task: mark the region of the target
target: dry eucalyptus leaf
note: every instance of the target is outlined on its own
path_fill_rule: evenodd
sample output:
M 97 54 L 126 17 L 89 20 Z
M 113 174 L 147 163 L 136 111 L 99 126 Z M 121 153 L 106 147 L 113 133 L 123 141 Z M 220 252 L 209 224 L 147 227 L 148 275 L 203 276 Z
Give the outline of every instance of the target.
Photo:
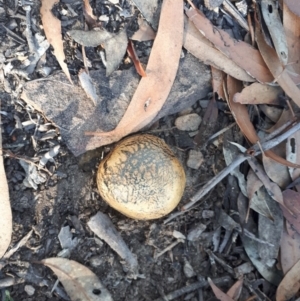
M 273 77 L 268 69 L 259 51 L 254 48 L 250 45 L 242 41 L 238 41 L 234 39 L 226 32 L 220 29 L 213 26 L 209 20 L 195 9 L 191 8 L 190 10 L 186 10 L 186 13 L 189 18 L 203 35 L 214 44 L 215 47 L 230 59 L 234 61 L 237 65 L 244 69 L 248 74 L 255 78 L 259 81 L 264 83 L 273 81 Z
M 236 102 L 243 104 L 269 104 L 276 105 L 280 103 L 278 97 L 281 92 L 282 94 L 282 90 L 280 87 L 276 86 L 265 85 L 260 83 L 254 83 L 244 88 L 240 93 L 235 93 L 233 101 Z
M 0 222 L 0 260 L 10 244 L 12 232 L 12 214 L 10 205 L 9 192 L 6 175 L 5 172 L 4 167 L 2 147 L 2 138 L 1 131 L 2 127 L 0 126 L 0 189 L 1 193 L 0 208 L 1 215 Z M 1 126 L 1 117 L 0 119 L 0 124 Z
M 283 24 L 285 32 L 288 48 L 288 64 L 286 68 L 297 74 L 300 74 L 300 62 L 299 58 L 300 48 L 300 16 L 295 14 L 289 7 L 290 6 L 286 4 L 290 1 L 285 1 L 283 7 Z M 299 7 L 299 4 L 296 5 Z M 300 14 L 300 8 L 299 11 Z
M 42 0 L 41 8 L 40 9 L 41 17 L 46 37 L 49 43 L 53 46 L 54 50 L 54 54 L 62 69 L 71 83 L 73 84 L 68 68 L 65 62 L 65 56 L 63 46 L 63 42 L 61 34 L 61 24 L 60 20 L 53 15 L 51 11 L 54 4 L 58 3 L 58 0 Z
M 292 230 L 292 227 L 290 223 L 286 221 L 286 227 L 284 227 L 283 234 L 281 239 L 280 256 L 280 263 L 284 274 L 288 274 L 287 273 L 300 259 L 300 235 L 296 231 Z M 290 228 L 288 232 L 286 228 Z M 289 232 L 293 232 L 290 236 Z
M 279 285 L 276 292 L 276 301 L 286 301 L 288 300 L 297 294 L 300 288 L 300 259 L 287 273 Z
M 300 91 L 290 76 L 287 69 L 285 69 L 279 59 L 275 50 L 266 43 L 260 30 L 261 29 L 256 29 L 255 34 L 259 50 L 271 72 L 278 83 L 288 96 L 296 103 L 299 108 L 300 106 Z
M 45 265 L 52 269 L 52 270 L 57 276 L 59 280 L 63 285 L 65 289 L 72 301 L 80 300 L 89 301 L 113 301 L 112 297 L 108 291 L 99 280 L 97 276 L 87 268 L 75 261 L 56 257 L 58 258 L 48 258 L 40 261 Z
M 97 21 L 97 18 L 93 13 L 92 9 L 90 5 L 89 0 L 83 0 L 83 12 L 85 19 L 85 20 L 87 24 L 90 29 L 93 28 L 100 26 L 100 22 Z
M 106 76 L 108 76 L 112 74 L 115 70 L 117 70 L 126 52 L 128 41 L 126 30 L 122 30 L 116 35 L 112 38 L 107 40 L 104 42 L 106 59 Z
M 146 75 L 146 74 L 142 65 L 135 50 L 134 45 L 132 41 L 133 40 L 129 40 L 127 50 L 127 52 L 129 56 L 132 60 L 136 69 L 136 70 L 140 76 L 145 77 Z
M 261 2 L 261 8 L 263 17 L 271 36 L 278 56 L 283 65 L 286 65 L 288 61 L 288 50 L 286 38 L 282 23 L 279 14 L 276 1 L 272 0 L 265 0 Z
M 300 17 L 300 9 L 298 0 L 282 0 L 284 1 L 284 5 L 286 5 L 289 9 L 291 11 L 296 15 L 299 17 Z
M 271 158 L 268 157 L 263 154 L 263 165 L 266 172 L 266 173 L 271 180 L 276 183 L 279 187 L 284 188 L 291 182 L 290 176 L 288 171 L 288 167 L 279 163 L 278 163 Z M 297 163 L 299 162 L 294 162 Z
M 283 192 L 284 207 L 283 205 L 282 208 L 283 214 L 286 219 L 300 235 L 300 193 L 293 190 L 288 189 Z M 286 210 L 287 207 L 290 211 Z
M 228 99 L 226 99 L 232 114 L 242 132 L 249 141 L 253 144 L 257 143 L 259 140 L 259 138 L 252 123 L 246 106 L 242 104 L 233 101 L 236 93 L 240 93 L 242 89 L 242 84 L 238 81 L 230 76 L 227 76 L 227 89 Z M 273 159 L 277 162 L 287 166 L 298 167 L 296 164 L 290 162 L 279 156 L 269 149 L 268 151 L 265 151 L 265 155 Z
M 213 47 L 213 44 L 209 41 L 198 31 L 193 22 L 186 18 L 185 17 L 185 22 L 184 39 L 183 44 L 184 48 L 194 56 L 202 61 L 206 64 L 214 67 L 233 77 L 242 81 L 251 82 L 256 80 L 248 74 L 247 74 L 245 70 L 240 67 L 234 62 L 217 49 Z
M 232 298 L 232 299 L 236 301 L 239 300 L 242 291 L 243 285 L 243 277 L 240 278 L 240 279 L 235 282 L 227 292 L 227 295 Z
M 137 131 L 149 124 L 158 114 L 168 96 L 176 76 L 181 52 L 183 36 L 183 2 L 180 0 L 167 0 L 163 2 L 157 35 L 153 45 L 146 70 L 147 77 L 142 78 L 134 95 L 123 117 L 116 128 L 113 131 L 104 133 L 97 133 L 97 137 L 89 142 L 86 149 L 93 149 L 116 141 L 129 134 Z

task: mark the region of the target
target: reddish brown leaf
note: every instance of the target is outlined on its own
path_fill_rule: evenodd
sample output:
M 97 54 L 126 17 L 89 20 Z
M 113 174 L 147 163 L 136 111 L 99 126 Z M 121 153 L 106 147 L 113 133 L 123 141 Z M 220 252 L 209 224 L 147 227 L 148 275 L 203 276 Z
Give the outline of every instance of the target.
M 146 70 L 147 76 L 142 78 L 126 112 L 116 128 L 110 132 L 96 134 L 97 136 L 92 139 L 86 149 L 93 149 L 114 142 L 131 133 L 139 130 L 149 124 L 156 116 L 162 107 L 172 87 L 178 68 L 182 45 L 183 37 L 183 4 L 182 0 L 167 0 L 163 2 L 157 36 L 154 42 Z
M 140 75 L 143 77 L 147 76 L 141 64 L 136 52 L 133 44 L 131 40 L 129 40 L 127 50 L 127 52 L 130 57 L 131 58 L 138 73 Z
M 242 291 L 243 283 L 243 277 L 240 278 L 240 279 L 235 282 L 227 292 L 227 295 L 233 299 L 233 300 L 237 301 L 239 298 Z
M 236 64 L 230 59 L 222 53 L 213 47 L 213 44 L 206 39 L 189 19 L 185 18 L 185 25 L 184 38 L 183 45 L 186 50 L 202 61 L 206 64 L 214 67 L 233 77 L 242 81 L 252 82 L 256 80 L 249 75 L 240 67 Z
M 286 208 L 282 207 L 281 206 L 283 213 L 284 216 L 298 233 L 300 234 L 300 193 L 296 192 L 292 190 L 288 189 L 283 192 L 283 196 L 284 204 Z M 288 208 L 291 212 L 287 211 Z
M 296 295 L 300 288 L 300 261 L 298 261 L 288 272 L 283 279 L 279 285 L 276 292 L 276 301 L 286 301 Z
M 214 27 L 208 19 L 197 11 L 192 8 L 190 10 L 186 10 L 186 14 L 195 25 L 200 32 L 209 40 L 213 43 L 216 48 L 218 49 L 225 55 L 232 60 L 239 66 L 245 70 L 246 72 L 259 81 L 264 83 L 273 81 L 273 77 L 262 58 L 258 50 L 257 50 L 250 45 L 242 41 L 238 41 L 233 39 L 228 33 L 216 27 Z
M 285 1 L 283 8 L 283 24 L 285 32 L 287 42 L 288 46 L 288 63 L 286 68 L 291 71 L 289 74 L 293 79 L 293 75 L 300 75 L 300 62 L 299 58 L 300 48 L 300 20 L 299 15 L 294 14 L 289 8 L 289 7 L 286 3 L 290 1 Z M 299 78 L 293 81 L 297 84 L 299 83 Z M 297 1 L 297 7 L 299 7 L 299 1 Z M 300 13 L 300 8 L 299 11 Z
M 278 163 L 274 160 L 272 158 L 268 157 L 263 154 L 263 165 L 266 172 L 266 173 L 271 180 L 277 184 L 283 189 L 284 188 L 289 184 L 291 180 L 289 174 L 287 166 Z
M 264 85 L 259 83 L 254 83 L 244 88 L 241 93 L 236 93 L 234 96 L 233 101 L 236 102 L 243 104 L 268 104 L 277 105 L 280 103 L 278 97 L 281 92 L 282 94 L 282 89 L 279 87 L 272 86 L 268 85 Z
M 51 12 L 53 5 L 59 1 L 57 0 L 42 0 L 42 4 L 40 9 L 41 17 L 46 37 L 49 43 L 53 46 L 54 50 L 54 54 L 57 60 L 63 71 L 66 75 L 70 82 L 73 84 L 68 68 L 65 62 L 64 63 L 65 57 L 63 46 L 63 42 L 61 32 L 61 24 L 60 20 L 55 17 Z
M 293 230 L 291 225 L 290 223 L 286 221 L 286 227 L 284 227 L 281 243 L 280 255 L 281 265 L 284 274 L 285 274 L 299 261 L 300 257 L 300 234 L 299 234 Z M 287 228 L 289 228 L 288 232 Z M 288 233 L 291 232 L 291 234 Z
M 300 94 L 298 88 L 289 75 L 287 69 L 284 69 L 277 55 L 275 50 L 266 43 L 261 32 L 258 28 L 255 33 L 256 35 L 256 40 L 260 51 L 266 63 L 274 77 L 278 83 L 289 97 L 300 107 Z
M 97 27 L 99 27 L 101 23 L 97 21 L 97 18 L 93 13 L 92 9 L 90 5 L 89 0 L 83 0 L 83 15 L 84 13 L 85 20 L 90 30 L 91 29 Z

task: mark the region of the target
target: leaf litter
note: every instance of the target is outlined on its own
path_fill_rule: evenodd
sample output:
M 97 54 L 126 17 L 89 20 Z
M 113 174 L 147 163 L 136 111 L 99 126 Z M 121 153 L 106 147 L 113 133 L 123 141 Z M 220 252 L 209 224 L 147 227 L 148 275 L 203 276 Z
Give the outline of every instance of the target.
M 285 57 L 287 53 L 281 34 L 278 38 L 272 31 L 272 27 L 279 28 L 282 35 L 282 28 L 278 16 L 274 19 L 270 19 L 270 15 L 266 16 L 267 8 L 263 8 L 263 16 L 270 29 L 276 51 L 267 44 L 260 31 L 256 31 L 256 38 L 259 46 L 260 52 L 243 42 L 233 43 L 233 39 L 220 29 L 214 28 L 200 12 L 193 8 L 185 12 L 199 28 L 198 35 L 202 36 L 201 46 L 203 46 L 202 52 L 198 52 L 196 45 L 200 45 L 195 35 L 188 37 L 189 31 L 185 32 L 186 38 L 184 42 L 185 48 L 194 51 L 195 55 L 208 63 L 211 57 L 205 55 L 204 49 L 210 49 L 215 52 L 216 58 L 219 54 L 219 61 L 211 59 L 210 64 L 238 79 L 247 78 L 248 83 L 257 79 L 260 83 L 255 83 L 243 89 L 243 85 L 228 76 L 227 81 L 224 86 L 230 97 L 225 97 L 226 93 L 221 98 L 226 98 L 232 112 L 238 124 L 248 140 L 253 144 L 260 141 L 250 118 L 249 113 L 244 103 L 255 105 L 263 103 L 281 105 L 279 95 L 282 91 L 280 87 L 264 85 L 262 83 L 278 82 L 284 91 L 289 96 L 299 105 L 297 97 L 299 93 L 296 86 L 299 76 L 293 73 L 298 67 L 293 68 L 293 61 L 288 57 L 291 66 L 283 67 L 280 63 L 286 64 Z M 251 176 L 257 187 L 251 187 L 250 172 L 248 174 L 247 190 L 244 182 L 244 190 L 249 197 L 259 196 L 258 199 L 265 200 L 271 196 L 282 205 L 282 210 L 287 220 L 291 222 L 293 227 L 297 229 L 298 213 L 295 201 L 299 197 L 297 192 L 290 190 L 285 190 L 282 195 L 279 185 L 283 189 L 291 180 L 283 176 L 282 172 L 274 165 L 280 166 L 274 159 L 288 166 L 293 180 L 299 176 L 295 168 L 299 166 L 297 151 L 293 149 L 291 139 L 295 139 L 296 135 L 292 136 L 288 141 L 287 160 L 295 164 L 288 163 L 288 162 L 269 151 L 263 152 L 264 171 L 253 158 L 248 158 L 252 150 L 245 151 L 243 160 L 247 159 L 258 177 Z M 260 241 L 244 236 L 243 241 L 248 255 L 261 274 L 271 283 L 278 284 L 281 275 L 275 268 L 274 263 L 278 255 L 279 242 L 283 230 L 280 212 L 274 213 L 273 207 L 278 204 L 268 201 L 267 208 L 271 214 L 260 212 L 258 221 Z M 146 121 L 142 120 L 133 125 L 129 124 L 130 117 L 138 115 L 147 111 L 153 99 L 149 97 L 138 103 L 140 110 L 131 110 L 131 115 L 127 115 L 116 128 L 120 133 L 113 132 L 116 136 L 105 142 L 96 143 L 97 146 L 115 141 L 133 131 L 139 130 L 153 119 L 153 115 L 157 114 L 163 99 L 151 114 L 142 114 Z M 293 256 L 293 260 L 285 265 L 290 267 L 284 269 L 286 276 L 282 281 L 277 290 L 277 300 L 284 300 L 295 295 L 300 288 L 295 283 L 299 280 L 293 273 L 298 273 L 297 256 Z M 292 48 L 293 34 L 298 35 L 297 23 L 294 28 L 290 19 L 298 20 L 291 11 L 295 12 L 293 0 L 284 2 L 284 29 L 290 29 L 293 33 L 287 38 L 287 44 Z M 86 19 L 91 28 L 98 25 L 90 7 L 88 1 L 84 1 L 84 11 Z M 107 68 L 109 75 L 117 68 L 125 53 L 126 48 L 117 59 L 118 62 Z M 235 71 L 231 74 L 221 65 L 227 60 L 229 66 L 231 61 L 235 66 Z M 239 284 L 235 291 L 230 292 L 229 301 L 237 294 L 243 284 Z M 290 241 L 292 229 L 287 233 L 283 232 L 284 241 Z M 245 216 L 245 212 L 252 205 L 250 200 L 250 206 L 243 205 L 240 214 Z M 117 46 L 108 44 L 106 48 L 108 59 L 112 51 L 107 51 Z M 213 91 L 222 94 L 222 83 Z M 296 245 L 291 243 L 291 248 L 281 248 L 287 252 L 291 251 Z M 152 65 L 148 63 L 147 70 L 147 76 L 149 71 L 151 77 Z M 221 300 L 227 300 L 225 295 L 218 291 Z M 250 54 L 252 64 L 243 59 Z M 298 61 L 296 52 L 292 53 L 293 60 Z M 266 245 L 272 245 L 273 249 L 265 249 Z M 254 222 L 250 217 L 248 226 Z M 224 48 L 226 43 L 230 45 L 229 49 Z M 256 111 L 265 111 L 259 106 Z M 235 171 L 236 176 L 244 175 Z M 156 40 L 160 37 L 160 27 Z M 291 12 L 287 12 L 287 3 Z M 281 119 L 275 127 L 280 126 Z M 255 240 L 257 245 L 252 247 Z M 109 39 L 102 43 L 114 40 Z M 268 131 L 273 132 L 274 127 Z M 122 39 L 127 42 L 127 37 Z M 258 143 L 255 147 L 261 147 Z M 237 228 L 237 224 L 231 230 Z M 262 56 L 266 62 L 262 61 Z M 282 132 L 277 135 L 282 136 Z M 286 166 L 282 166 L 287 171 Z M 271 58 L 266 54 L 270 54 Z

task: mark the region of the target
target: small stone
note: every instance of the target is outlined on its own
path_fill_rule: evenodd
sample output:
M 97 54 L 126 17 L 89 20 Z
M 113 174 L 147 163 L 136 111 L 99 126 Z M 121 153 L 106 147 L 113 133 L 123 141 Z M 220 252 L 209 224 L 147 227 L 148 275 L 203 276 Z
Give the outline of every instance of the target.
M 177 129 L 184 131 L 196 131 L 198 128 L 200 124 L 202 119 L 201 118 L 198 114 L 194 113 L 193 113 L 191 114 L 190 114 L 178 117 L 175 121 L 175 126 L 176 124 Z
M 35 292 L 35 288 L 33 286 L 29 285 L 25 285 L 24 289 L 29 296 L 33 296 Z
M 189 153 L 187 162 L 187 166 L 193 169 L 198 169 L 200 167 L 204 160 L 203 155 L 200 151 L 192 150 L 190 150 Z

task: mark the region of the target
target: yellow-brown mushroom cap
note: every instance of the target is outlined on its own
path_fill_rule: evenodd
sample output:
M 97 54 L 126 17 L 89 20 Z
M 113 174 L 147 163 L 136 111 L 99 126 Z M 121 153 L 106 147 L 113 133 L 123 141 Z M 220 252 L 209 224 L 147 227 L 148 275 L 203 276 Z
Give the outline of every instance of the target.
M 115 148 L 100 163 L 97 176 L 97 183 L 99 192 L 102 197 L 109 205 L 125 215 L 132 218 L 143 220 L 160 218 L 173 210 L 178 204 L 183 194 L 186 180 L 184 170 L 181 164 L 164 141 L 158 137 L 146 134 L 142 134 L 126 138 L 117 144 Z

